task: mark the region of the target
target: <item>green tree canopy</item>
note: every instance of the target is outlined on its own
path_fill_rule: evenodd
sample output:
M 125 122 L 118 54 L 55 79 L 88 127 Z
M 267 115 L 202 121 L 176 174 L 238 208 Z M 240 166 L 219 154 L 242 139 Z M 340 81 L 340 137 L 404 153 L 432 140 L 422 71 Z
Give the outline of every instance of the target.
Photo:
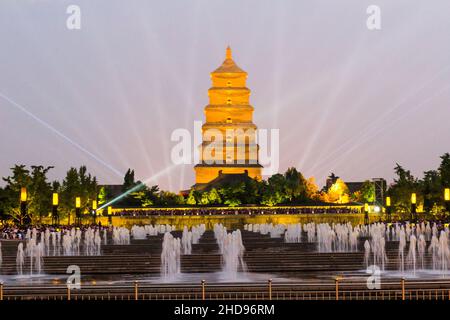
M 365 180 L 363 184 L 360 191 L 361 195 L 361 202 L 368 203 L 373 203 L 375 200 L 375 186 L 373 182 L 368 180 Z
M 441 161 L 440 165 L 438 169 L 440 176 L 442 187 L 446 188 L 450 188 L 450 153 L 446 153 L 440 157 Z
M 420 187 L 421 192 L 419 193 L 423 194 L 423 203 L 424 211 L 429 212 L 433 210 L 437 210 L 437 206 L 443 205 L 442 198 L 443 188 L 441 182 L 441 177 L 438 171 L 434 170 L 424 172 L 424 178 L 420 181 L 421 189 Z
M 389 190 L 389 194 L 391 197 L 393 202 L 393 206 L 397 211 L 402 212 L 409 212 L 411 205 L 411 194 L 418 191 L 419 187 L 418 179 L 413 176 L 409 170 L 404 169 L 401 165 L 397 164 L 395 168 L 396 177 L 394 181 Z

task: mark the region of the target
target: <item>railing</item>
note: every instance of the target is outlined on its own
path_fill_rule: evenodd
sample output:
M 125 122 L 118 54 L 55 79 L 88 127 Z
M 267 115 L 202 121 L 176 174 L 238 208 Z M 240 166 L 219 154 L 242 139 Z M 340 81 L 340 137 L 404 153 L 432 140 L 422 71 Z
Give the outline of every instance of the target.
M 267 283 L 251 284 L 208 284 L 204 280 L 199 284 L 165 285 L 154 285 L 135 281 L 132 285 L 85 285 L 80 289 L 73 289 L 64 285 L 42 286 L 6 286 L 0 282 L 0 300 L 69 300 L 73 301 L 86 300 L 337 300 L 341 301 L 352 300 L 450 300 L 450 281 L 407 281 L 403 279 L 382 283 L 383 288 L 377 289 L 368 289 L 365 282 L 347 282 L 341 278 L 336 278 L 334 283 L 275 283 L 270 279 Z

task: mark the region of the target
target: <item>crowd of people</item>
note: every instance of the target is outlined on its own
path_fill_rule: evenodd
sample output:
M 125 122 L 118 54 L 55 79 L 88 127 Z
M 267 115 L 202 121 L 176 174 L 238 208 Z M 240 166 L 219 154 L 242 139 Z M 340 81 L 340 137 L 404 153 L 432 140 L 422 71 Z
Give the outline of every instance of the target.
M 176 209 L 156 209 L 143 210 L 141 209 L 117 211 L 113 213 L 114 216 L 129 217 L 167 216 L 184 215 L 253 215 L 276 214 L 330 214 L 353 213 L 361 213 L 360 209 L 356 207 L 307 207 L 299 208 L 291 207 L 289 208 L 241 208 L 237 209 L 231 208 L 226 209 L 220 208 L 214 209 L 210 208 L 182 209 L 184 208 Z

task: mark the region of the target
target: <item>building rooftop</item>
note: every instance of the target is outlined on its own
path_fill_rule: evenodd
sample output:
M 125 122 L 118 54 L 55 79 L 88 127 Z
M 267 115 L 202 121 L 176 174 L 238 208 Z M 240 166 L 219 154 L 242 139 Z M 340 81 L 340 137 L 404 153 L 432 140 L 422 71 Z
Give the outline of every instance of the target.
M 242 182 L 247 182 L 253 180 L 248 174 L 247 170 L 243 173 L 225 173 L 219 172 L 219 175 L 214 179 L 208 183 L 194 185 L 193 188 L 200 191 L 209 191 L 213 188 L 217 188 L 216 189 L 227 186 Z

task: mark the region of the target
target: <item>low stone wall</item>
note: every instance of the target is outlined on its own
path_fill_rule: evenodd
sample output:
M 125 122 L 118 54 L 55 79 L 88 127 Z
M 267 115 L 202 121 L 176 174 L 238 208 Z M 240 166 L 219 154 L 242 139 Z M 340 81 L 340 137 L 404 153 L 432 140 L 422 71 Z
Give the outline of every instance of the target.
M 168 224 L 176 226 L 178 230 L 182 229 L 185 225 L 190 227 L 196 225 L 205 224 L 208 229 L 212 229 L 215 223 L 221 223 L 229 229 L 242 228 L 244 224 L 261 224 L 265 223 L 280 224 L 291 224 L 300 223 L 305 224 L 310 222 L 321 223 L 345 223 L 349 222 L 355 225 L 364 223 L 364 214 L 356 214 L 347 213 L 343 214 L 274 214 L 244 215 L 208 215 L 204 216 L 188 215 L 181 215 L 173 216 L 167 215 L 142 217 L 124 216 L 111 216 L 113 226 L 122 226 L 131 227 L 132 225 L 159 224 Z M 370 214 L 369 219 L 371 223 L 380 221 L 380 217 L 385 218 L 379 214 Z M 97 221 L 102 223 L 102 225 L 108 225 L 108 217 L 98 217 Z M 85 217 L 83 223 L 91 223 L 93 218 Z M 60 223 L 67 224 L 67 218 Z M 44 223 L 52 223 L 45 220 Z

